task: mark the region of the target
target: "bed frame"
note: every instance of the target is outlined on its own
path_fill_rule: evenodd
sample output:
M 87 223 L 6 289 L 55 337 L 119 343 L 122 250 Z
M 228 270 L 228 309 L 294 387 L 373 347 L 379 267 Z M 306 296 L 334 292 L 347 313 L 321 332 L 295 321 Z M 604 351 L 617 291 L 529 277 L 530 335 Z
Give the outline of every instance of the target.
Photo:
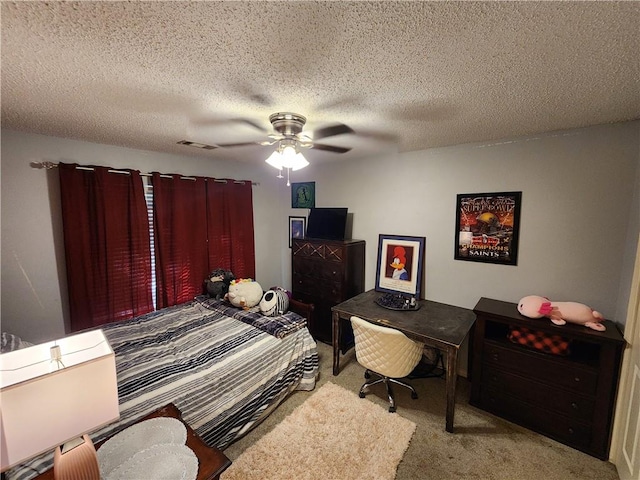
M 315 306 L 313 303 L 306 303 L 290 298 L 289 301 L 289 309 L 292 311 L 305 318 L 307 323 L 307 329 L 311 325 L 313 312 L 314 312 Z

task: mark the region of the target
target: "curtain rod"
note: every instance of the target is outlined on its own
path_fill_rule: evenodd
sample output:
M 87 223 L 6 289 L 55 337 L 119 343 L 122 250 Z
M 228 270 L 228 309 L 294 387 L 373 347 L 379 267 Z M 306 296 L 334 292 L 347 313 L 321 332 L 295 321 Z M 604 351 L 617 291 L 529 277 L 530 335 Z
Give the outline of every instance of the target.
M 43 168 L 49 170 L 58 167 L 58 163 L 47 161 L 42 162 L 31 162 L 30 165 L 32 168 L 43 169 Z M 108 172 L 111 173 L 125 174 L 129 174 L 129 172 L 122 170 L 113 169 L 109 169 Z M 79 166 L 76 168 L 83 170 L 93 171 L 94 167 Z M 194 180 L 197 178 L 190 176 L 181 176 L 180 178 L 184 180 Z M 227 183 L 227 180 L 223 179 L 215 179 L 214 177 L 213 181 L 220 183 Z M 164 178 L 173 178 L 173 176 L 168 174 L 161 174 L 160 176 Z M 140 173 L 141 176 L 146 177 L 150 177 L 153 175 L 150 173 Z M 240 184 L 244 184 L 245 181 L 238 180 L 234 180 L 234 183 Z M 251 182 L 251 184 L 255 186 L 259 185 L 259 182 Z

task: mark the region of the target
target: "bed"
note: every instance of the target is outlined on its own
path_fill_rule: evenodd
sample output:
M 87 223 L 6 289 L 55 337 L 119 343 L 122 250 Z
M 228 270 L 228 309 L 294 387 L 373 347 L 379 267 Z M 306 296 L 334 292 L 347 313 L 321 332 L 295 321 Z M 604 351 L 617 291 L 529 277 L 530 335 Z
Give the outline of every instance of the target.
M 231 306 L 226 302 L 206 297 L 198 297 L 189 303 L 171 307 L 120 323 L 105 325 L 103 330 L 115 353 L 119 395 L 120 421 L 90 434 L 95 444 L 167 403 L 173 402 L 183 414 L 183 418 L 207 444 L 223 450 L 258 424 L 293 390 L 313 390 L 318 370 L 318 357 L 315 343 L 306 326 L 313 307 L 293 301 L 290 308 L 305 315 L 291 311 L 277 317 L 267 317 L 256 311 L 247 311 Z M 51 467 L 53 454 L 49 452 L 6 472 L 8 480 L 30 478 Z

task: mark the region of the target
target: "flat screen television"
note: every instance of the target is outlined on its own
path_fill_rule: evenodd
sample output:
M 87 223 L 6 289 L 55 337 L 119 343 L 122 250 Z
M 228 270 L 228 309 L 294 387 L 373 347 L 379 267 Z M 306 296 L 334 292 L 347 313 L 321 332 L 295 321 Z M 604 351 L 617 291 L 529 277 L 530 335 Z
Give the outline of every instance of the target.
M 309 238 L 313 238 L 335 240 L 344 240 L 345 236 L 348 208 L 344 207 L 326 207 L 324 208 L 312 208 L 309 213 L 306 236 Z

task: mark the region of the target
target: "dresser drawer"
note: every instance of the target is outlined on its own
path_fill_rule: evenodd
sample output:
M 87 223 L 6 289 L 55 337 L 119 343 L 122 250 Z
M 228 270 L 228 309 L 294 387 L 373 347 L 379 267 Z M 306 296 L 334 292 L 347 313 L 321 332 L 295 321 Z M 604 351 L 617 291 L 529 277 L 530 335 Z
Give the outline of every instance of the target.
M 485 345 L 485 362 L 502 370 L 516 372 L 523 377 L 528 377 L 541 382 L 563 387 L 585 394 L 590 395 L 596 392 L 598 377 L 598 372 L 585 366 L 573 363 L 565 359 L 557 358 L 547 358 L 551 355 L 528 351 L 523 347 L 502 345 L 497 342 L 487 341 Z
M 594 414 L 595 400 L 593 396 L 582 395 L 572 391 L 559 388 L 518 375 L 494 368 L 489 363 L 483 366 L 483 375 L 482 382 L 483 396 L 510 396 L 549 411 L 554 411 L 573 419 L 589 423 Z
M 292 268 L 293 275 L 300 275 L 315 279 L 320 281 L 339 282 L 344 278 L 344 265 L 339 263 L 323 262 L 307 258 L 294 258 Z
M 295 294 L 304 294 L 313 296 L 315 298 L 319 298 L 333 306 L 341 302 L 343 297 L 342 292 L 342 286 L 340 282 L 335 282 L 323 280 L 314 277 L 293 273 L 293 290 Z
M 592 431 L 591 424 L 573 419 L 530 404 L 517 398 L 506 395 L 501 395 L 491 391 L 483 391 L 481 404 L 484 409 L 497 414 L 509 420 L 577 448 L 588 449 L 592 441 Z

